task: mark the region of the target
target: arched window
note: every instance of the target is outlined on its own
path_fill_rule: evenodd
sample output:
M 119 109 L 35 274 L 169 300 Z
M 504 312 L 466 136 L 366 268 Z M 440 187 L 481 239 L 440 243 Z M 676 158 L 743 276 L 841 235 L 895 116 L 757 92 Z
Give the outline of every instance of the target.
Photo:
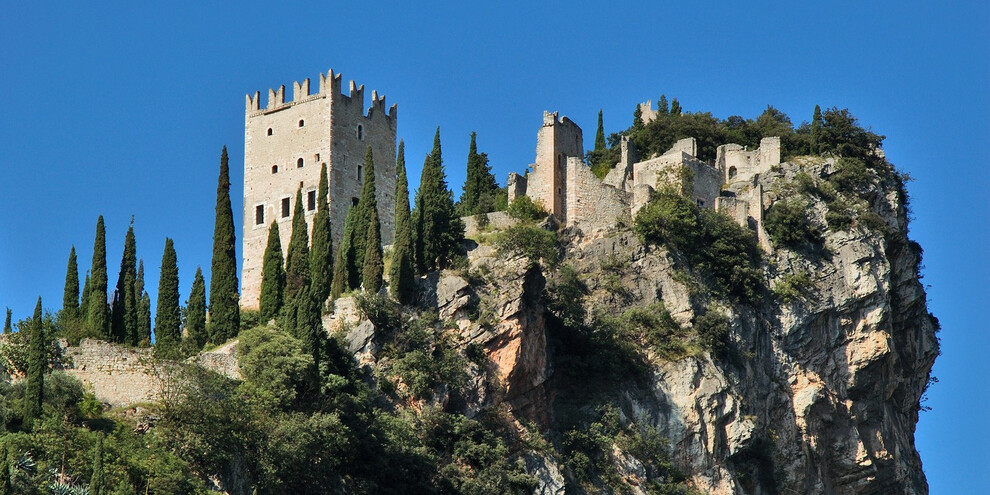
M 303 121 L 302 119 L 298 121 L 298 127 L 303 127 L 304 125 L 304 119 Z
M 736 167 L 733 166 L 729 168 L 728 173 L 728 179 L 732 179 L 737 175 L 737 171 Z
M 274 174 L 278 173 L 278 167 L 277 165 L 273 165 L 271 168 L 271 173 Z
M 302 168 L 304 165 L 304 159 L 302 158 L 298 158 L 297 163 L 297 168 Z
M 268 136 L 272 136 L 273 134 L 273 130 L 272 128 L 268 128 L 267 130 L 267 134 Z
M 362 125 L 358 125 L 357 128 L 357 137 L 359 140 L 363 140 L 363 127 Z

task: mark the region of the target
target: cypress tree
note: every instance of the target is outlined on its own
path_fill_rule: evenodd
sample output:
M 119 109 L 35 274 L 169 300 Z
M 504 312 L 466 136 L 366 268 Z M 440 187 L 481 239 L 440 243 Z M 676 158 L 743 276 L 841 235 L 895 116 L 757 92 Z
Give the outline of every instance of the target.
M 79 312 L 84 319 L 88 320 L 88 313 L 87 315 L 90 300 L 89 296 L 90 292 L 90 274 L 88 270 L 86 271 L 82 292 L 81 295 L 81 302 Z
M 278 316 L 283 304 L 283 300 L 286 283 L 286 274 L 283 265 L 284 258 L 282 252 L 277 222 L 273 221 L 270 226 L 268 242 L 263 259 L 263 268 L 259 307 L 261 323 L 265 323 Z
M 33 421 L 39 417 L 42 410 L 44 382 L 44 374 L 48 364 L 44 331 L 42 317 L 42 302 L 39 296 L 30 327 L 29 337 L 28 364 L 24 401 L 24 422 L 25 428 L 30 430 L 33 425 Z
M 638 104 L 634 110 L 633 119 L 633 129 L 638 130 L 644 128 L 644 123 L 642 117 L 642 110 Z
M 292 230 L 287 254 L 286 267 L 285 301 L 293 301 L 300 290 L 308 289 L 310 282 L 310 267 L 308 246 L 309 242 L 308 231 L 301 196 L 301 190 L 297 190 L 292 225 Z
M 477 152 L 476 139 L 476 133 L 472 132 L 468 155 L 466 181 L 461 199 L 461 214 L 466 216 L 481 213 L 488 213 L 494 209 L 494 200 L 499 191 L 499 187 L 489 167 L 487 154 Z
M 68 315 L 73 315 L 77 312 L 79 305 L 79 279 L 76 253 L 73 245 L 69 257 L 67 266 L 63 296 L 63 312 Z
M 207 341 L 206 318 L 206 294 L 205 283 L 201 268 L 197 267 L 189 298 L 187 302 L 186 319 L 186 331 L 185 340 L 187 344 L 186 346 L 190 354 L 197 352 L 203 348 Z
M 150 297 L 145 288 L 144 269 L 143 260 L 139 260 L 134 294 L 139 298 L 138 305 L 137 327 L 138 331 L 138 344 L 144 346 L 150 345 L 151 337 L 151 308 Z
M 155 324 L 155 353 L 162 356 L 172 357 L 176 355 L 181 333 L 181 316 L 179 304 L 179 286 L 177 262 L 172 239 L 166 238 L 160 273 Z
M 811 126 L 812 152 L 816 153 L 820 153 L 820 146 L 819 142 L 823 125 L 823 119 L 821 110 L 819 105 L 816 104 L 814 110 Z
M 105 486 L 103 463 L 103 452 L 104 434 L 100 432 L 97 439 L 97 443 L 93 461 L 93 470 L 89 486 L 89 495 L 104 495 L 105 490 Z
M 352 271 L 353 257 L 352 237 L 354 220 L 354 215 L 355 207 L 350 207 L 346 216 L 343 234 L 341 244 L 338 248 L 334 266 L 334 274 L 331 291 L 331 299 L 336 299 L 343 293 L 351 288 L 350 281 L 350 275 Z
M 107 302 L 107 281 L 106 246 L 104 220 L 101 214 L 98 219 L 94 244 L 94 250 L 90 275 L 89 291 L 87 293 L 88 300 L 87 314 L 91 329 L 99 335 L 110 337 L 109 314 Z
M 229 193 L 230 185 L 227 149 L 224 145 L 222 152 L 217 191 L 215 226 L 213 241 L 213 254 L 211 264 L 211 279 L 209 300 L 210 324 L 210 337 L 212 342 L 221 343 L 238 335 L 240 325 L 238 284 L 236 263 L 234 222 Z
M 136 298 L 134 293 L 136 278 L 136 247 L 132 221 L 127 231 L 118 278 L 112 304 L 111 315 L 111 331 L 115 341 L 132 345 L 137 345 L 137 323 Z
M 362 278 L 364 290 L 377 295 L 383 284 L 383 272 L 384 268 L 381 244 L 380 224 L 377 211 L 376 209 L 371 209 L 371 220 L 366 235 L 367 243 L 362 274 Z
M 415 285 L 413 263 L 413 250 L 410 214 L 408 183 L 405 167 L 404 154 L 404 142 L 400 141 L 398 150 L 396 166 L 397 174 L 395 200 L 395 237 L 389 275 L 390 289 L 392 296 L 401 303 L 411 303 Z
M 9 451 L 6 444 L 2 444 L 0 447 L 0 495 L 13 495 L 11 479 L 11 467 Z
M 3 334 L 10 334 L 12 331 L 11 321 L 12 317 L 12 311 L 8 306 L 6 309 L 6 314 L 5 321 L 3 329 Z
M 416 264 L 418 272 L 424 273 L 444 267 L 449 259 L 455 254 L 463 238 L 464 227 L 454 208 L 452 191 L 448 190 L 443 166 L 438 126 L 435 136 L 433 152 L 426 158 L 416 199 L 416 211 L 413 216 L 414 221 Z
M 321 174 L 319 184 L 317 200 L 317 211 L 314 218 L 310 257 L 311 279 L 314 293 L 319 301 L 325 302 L 330 295 L 333 275 L 333 264 L 332 233 L 328 199 L 328 179 L 326 163 L 321 165 Z
M 668 102 L 666 97 L 663 93 L 658 101 L 658 113 L 665 115 L 669 113 Z
M 371 221 L 372 211 L 377 210 L 377 205 L 374 162 L 372 154 L 372 148 L 368 146 L 364 160 L 364 176 L 360 199 L 355 212 L 354 226 L 352 234 L 353 242 L 354 263 L 356 279 L 352 281 L 351 288 L 358 288 L 361 284 L 361 270 L 364 265 L 364 256 L 367 249 L 367 238 L 368 226 Z
M 596 134 L 594 148 L 595 151 L 603 151 L 606 147 L 606 143 L 603 125 L 603 114 L 600 108 L 598 115 L 597 129 Z
M 296 324 L 294 334 L 298 339 L 302 340 L 313 356 L 315 367 L 319 371 L 322 355 L 322 347 L 324 336 L 321 317 L 321 301 L 317 299 L 317 295 L 311 290 L 303 290 L 298 293 L 294 305 L 296 312 L 295 316 Z
M 671 102 L 670 112 L 668 112 L 672 115 L 680 115 L 682 111 L 681 107 L 677 99 L 675 97 Z

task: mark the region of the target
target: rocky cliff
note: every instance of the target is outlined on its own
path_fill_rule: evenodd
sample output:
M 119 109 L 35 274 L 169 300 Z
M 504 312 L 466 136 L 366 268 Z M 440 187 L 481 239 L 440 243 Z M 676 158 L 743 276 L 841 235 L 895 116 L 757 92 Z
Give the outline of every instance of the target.
M 778 243 L 772 253 L 761 254 L 760 268 L 765 289 L 749 300 L 732 299 L 710 289 L 704 274 L 685 260 L 684 254 L 658 243 L 645 243 L 627 226 L 587 236 L 576 228 L 555 233 L 560 242 L 559 262 L 492 246 L 500 232 L 480 230 L 469 244 L 469 266 L 424 278 L 422 307 L 435 309 L 459 351 L 468 355 L 481 350 L 484 356 L 469 367 L 470 378 L 464 386 L 436 389 L 428 402 L 471 416 L 488 409 L 503 412 L 520 440 L 517 453 L 539 482 L 536 493 L 659 493 L 664 486 L 717 494 L 764 493 L 927 494 L 927 486 L 913 438 L 921 401 L 937 351 L 937 321 L 928 312 L 919 274 L 920 248 L 907 239 L 907 213 L 902 181 L 891 171 L 860 171 L 855 187 L 837 180 L 849 175 L 836 160 L 810 159 L 783 164 L 754 181 L 766 191 L 763 208 L 772 213 L 775 203 L 800 200 L 810 222 L 803 227 L 814 237 L 804 244 Z M 362 363 L 389 377 L 389 364 L 372 324 L 345 298 L 325 323 L 333 330 L 343 330 Z

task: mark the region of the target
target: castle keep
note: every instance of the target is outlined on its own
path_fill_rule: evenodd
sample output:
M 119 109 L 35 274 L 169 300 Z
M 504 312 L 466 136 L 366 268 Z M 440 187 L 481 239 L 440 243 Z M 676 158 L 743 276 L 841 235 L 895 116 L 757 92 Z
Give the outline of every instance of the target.
M 715 164 L 697 159 L 697 144 L 694 138 L 681 139 L 663 154 L 641 159 L 632 143 L 626 137 L 622 138 L 620 161 L 600 180 L 583 161 L 582 130 L 573 121 L 556 113 L 544 112 L 543 123 L 537 135 L 536 159 L 524 176 L 512 172 L 507 180 L 509 201 L 523 194 L 541 204 L 563 225 L 577 228 L 586 234 L 612 229 L 619 222 L 628 223 L 659 187 L 670 187 L 695 201 L 699 207 L 715 209 L 728 215 L 742 226 L 755 231 L 760 244 L 767 252 L 772 249 L 763 227 L 763 192 L 757 181 L 759 175 L 780 163 L 780 137 L 762 138 L 759 149 L 750 151 L 735 143 L 718 146 Z M 655 113 L 649 102 L 639 105 L 644 118 L 655 118 Z
M 285 101 L 285 86 L 268 90 L 267 105 L 262 109 L 259 92 L 246 96 L 244 164 L 244 196 L 242 284 L 241 306 L 247 308 L 258 308 L 262 274 L 262 263 L 270 222 L 277 222 L 284 252 L 291 235 L 291 222 L 296 192 L 301 191 L 308 229 L 311 234 L 316 207 L 321 165 L 328 167 L 330 212 L 334 250 L 339 245 L 348 208 L 358 202 L 363 178 L 363 162 L 367 147 L 371 147 L 375 166 L 376 196 L 381 224 L 383 244 L 390 244 L 393 238 L 397 110 L 394 104 L 386 111 L 385 98 L 372 91 L 370 109 L 364 111 L 364 85 L 358 87 L 350 80 L 348 95 L 342 93 L 341 76 L 332 71 L 320 75 L 318 92 L 310 94 L 310 79 L 294 83 L 292 101 Z

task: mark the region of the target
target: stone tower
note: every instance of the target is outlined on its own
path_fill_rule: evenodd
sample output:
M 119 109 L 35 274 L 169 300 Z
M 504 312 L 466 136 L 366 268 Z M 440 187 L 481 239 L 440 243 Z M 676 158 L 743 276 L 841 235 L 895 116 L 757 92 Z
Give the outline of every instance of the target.
M 526 194 L 535 201 L 542 203 L 547 210 L 562 222 L 566 222 L 567 202 L 567 159 L 571 157 L 584 158 L 582 131 L 579 126 L 566 117 L 559 117 L 558 112 L 545 112 L 542 125 L 538 133 L 535 163 L 531 165 L 533 170 L 527 179 Z
M 260 93 L 246 96 L 244 164 L 244 198 L 242 282 L 241 306 L 247 308 L 258 308 L 262 273 L 262 263 L 270 222 L 277 221 L 284 253 L 291 235 L 291 221 L 296 191 L 301 190 L 310 235 L 312 231 L 321 166 L 326 163 L 330 182 L 329 195 L 334 251 L 339 246 L 347 210 L 358 202 L 364 176 L 363 163 L 367 148 L 371 147 L 375 166 L 376 194 L 384 244 L 392 244 L 394 229 L 396 134 L 397 116 L 396 105 L 392 105 L 386 113 L 385 98 L 372 91 L 371 108 L 364 112 L 364 86 L 357 87 L 351 80 L 347 96 L 341 93 L 341 76 L 330 71 L 320 76 L 318 93 L 310 94 L 310 79 L 294 83 L 292 101 L 285 102 L 285 86 L 268 91 L 267 107 L 260 108 Z

